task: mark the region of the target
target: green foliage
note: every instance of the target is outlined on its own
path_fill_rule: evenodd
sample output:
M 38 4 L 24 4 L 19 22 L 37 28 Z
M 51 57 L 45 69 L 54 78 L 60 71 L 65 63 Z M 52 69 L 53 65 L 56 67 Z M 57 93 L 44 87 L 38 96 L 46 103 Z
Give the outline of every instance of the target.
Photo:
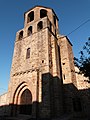
M 89 78 L 90 81 L 90 36 L 88 40 L 83 47 L 83 49 L 84 50 L 80 51 L 80 58 L 78 59 L 79 58 L 74 58 L 75 61 L 75 65 L 79 68 L 80 72 L 78 73 L 83 74 L 84 74 L 84 76 Z

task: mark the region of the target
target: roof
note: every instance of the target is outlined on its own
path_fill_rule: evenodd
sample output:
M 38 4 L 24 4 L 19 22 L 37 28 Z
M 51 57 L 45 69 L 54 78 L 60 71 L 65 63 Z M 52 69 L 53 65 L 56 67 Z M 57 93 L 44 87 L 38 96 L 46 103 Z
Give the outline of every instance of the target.
M 60 35 L 60 37 L 58 34 L 59 38 L 66 38 L 70 45 L 73 46 L 68 37 L 64 35 Z
M 42 7 L 47 9 L 51 9 L 55 15 L 58 21 L 59 21 L 59 20 L 56 14 L 52 8 L 43 6 L 37 5 L 28 10 L 24 13 L 24 17 L 25 19 L 25 14 L 30 11 L 36 7 Z

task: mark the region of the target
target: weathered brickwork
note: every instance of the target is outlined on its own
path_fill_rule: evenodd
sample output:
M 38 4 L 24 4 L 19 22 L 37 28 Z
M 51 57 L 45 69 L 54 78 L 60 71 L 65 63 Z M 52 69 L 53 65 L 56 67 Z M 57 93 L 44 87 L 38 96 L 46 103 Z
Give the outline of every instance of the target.
M 58 19 L 54 11 L 50 8 L 48 8 L 40 6 L 37 6 L 24 13 L 24 28 L 16 33 L 16 37 L 13 56 L 10 76 L 10 80 L 7 94 L 4 95 L 0 97 L 0 105 L 4 108 L 0 107 L 0 111 L 4 114 L 6 110 L 7 115 L 18 116 L 22 114 L 24 115 L 28 115 L 32 118 L 59 118 L 65 115 L 67 120 L 68 120 L 68 117 L 72 119 L 74 118 L 72 117 L 80 118 L 82 113 L 84 118 L 85 117 L 89 117 L 89 112 L 88 114 L 90 104 L 89 100 L 90 96 L 89 93 L 89 89 L 90 87 L 88 83 L 85 83 L 83 76 L 76 73 L 76 69 L 74 65 L 74 62 L 72 49 L 72 45 L 67 37 L 59 35 L 58 31 Z M 4 107 L 5 104 L 6 107 Z

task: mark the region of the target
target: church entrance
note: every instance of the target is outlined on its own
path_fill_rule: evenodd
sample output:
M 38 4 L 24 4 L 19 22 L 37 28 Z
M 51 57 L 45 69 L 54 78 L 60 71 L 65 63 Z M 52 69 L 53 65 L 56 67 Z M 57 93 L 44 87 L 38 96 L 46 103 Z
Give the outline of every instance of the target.
M 25 90 L 24 91 L 21 96 L 20 101 L 20 114 L 31 115 L 32 113 L 32 96 L 31 92 L 27 89 Z

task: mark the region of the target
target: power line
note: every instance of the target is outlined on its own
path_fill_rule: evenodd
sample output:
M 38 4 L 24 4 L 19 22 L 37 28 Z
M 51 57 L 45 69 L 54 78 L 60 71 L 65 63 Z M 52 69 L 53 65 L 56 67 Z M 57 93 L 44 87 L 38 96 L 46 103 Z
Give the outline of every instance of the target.
M 88 22 L 90 22 L 90 19 L 87 20 L 80 25 L 76 28 L 66 35 L 67 36 L 71 34 L 77 30 L 81 27 Z
M 0 88 L 1 90 L 5 90 L 6 92 L 6 89 L 4 88 Z

